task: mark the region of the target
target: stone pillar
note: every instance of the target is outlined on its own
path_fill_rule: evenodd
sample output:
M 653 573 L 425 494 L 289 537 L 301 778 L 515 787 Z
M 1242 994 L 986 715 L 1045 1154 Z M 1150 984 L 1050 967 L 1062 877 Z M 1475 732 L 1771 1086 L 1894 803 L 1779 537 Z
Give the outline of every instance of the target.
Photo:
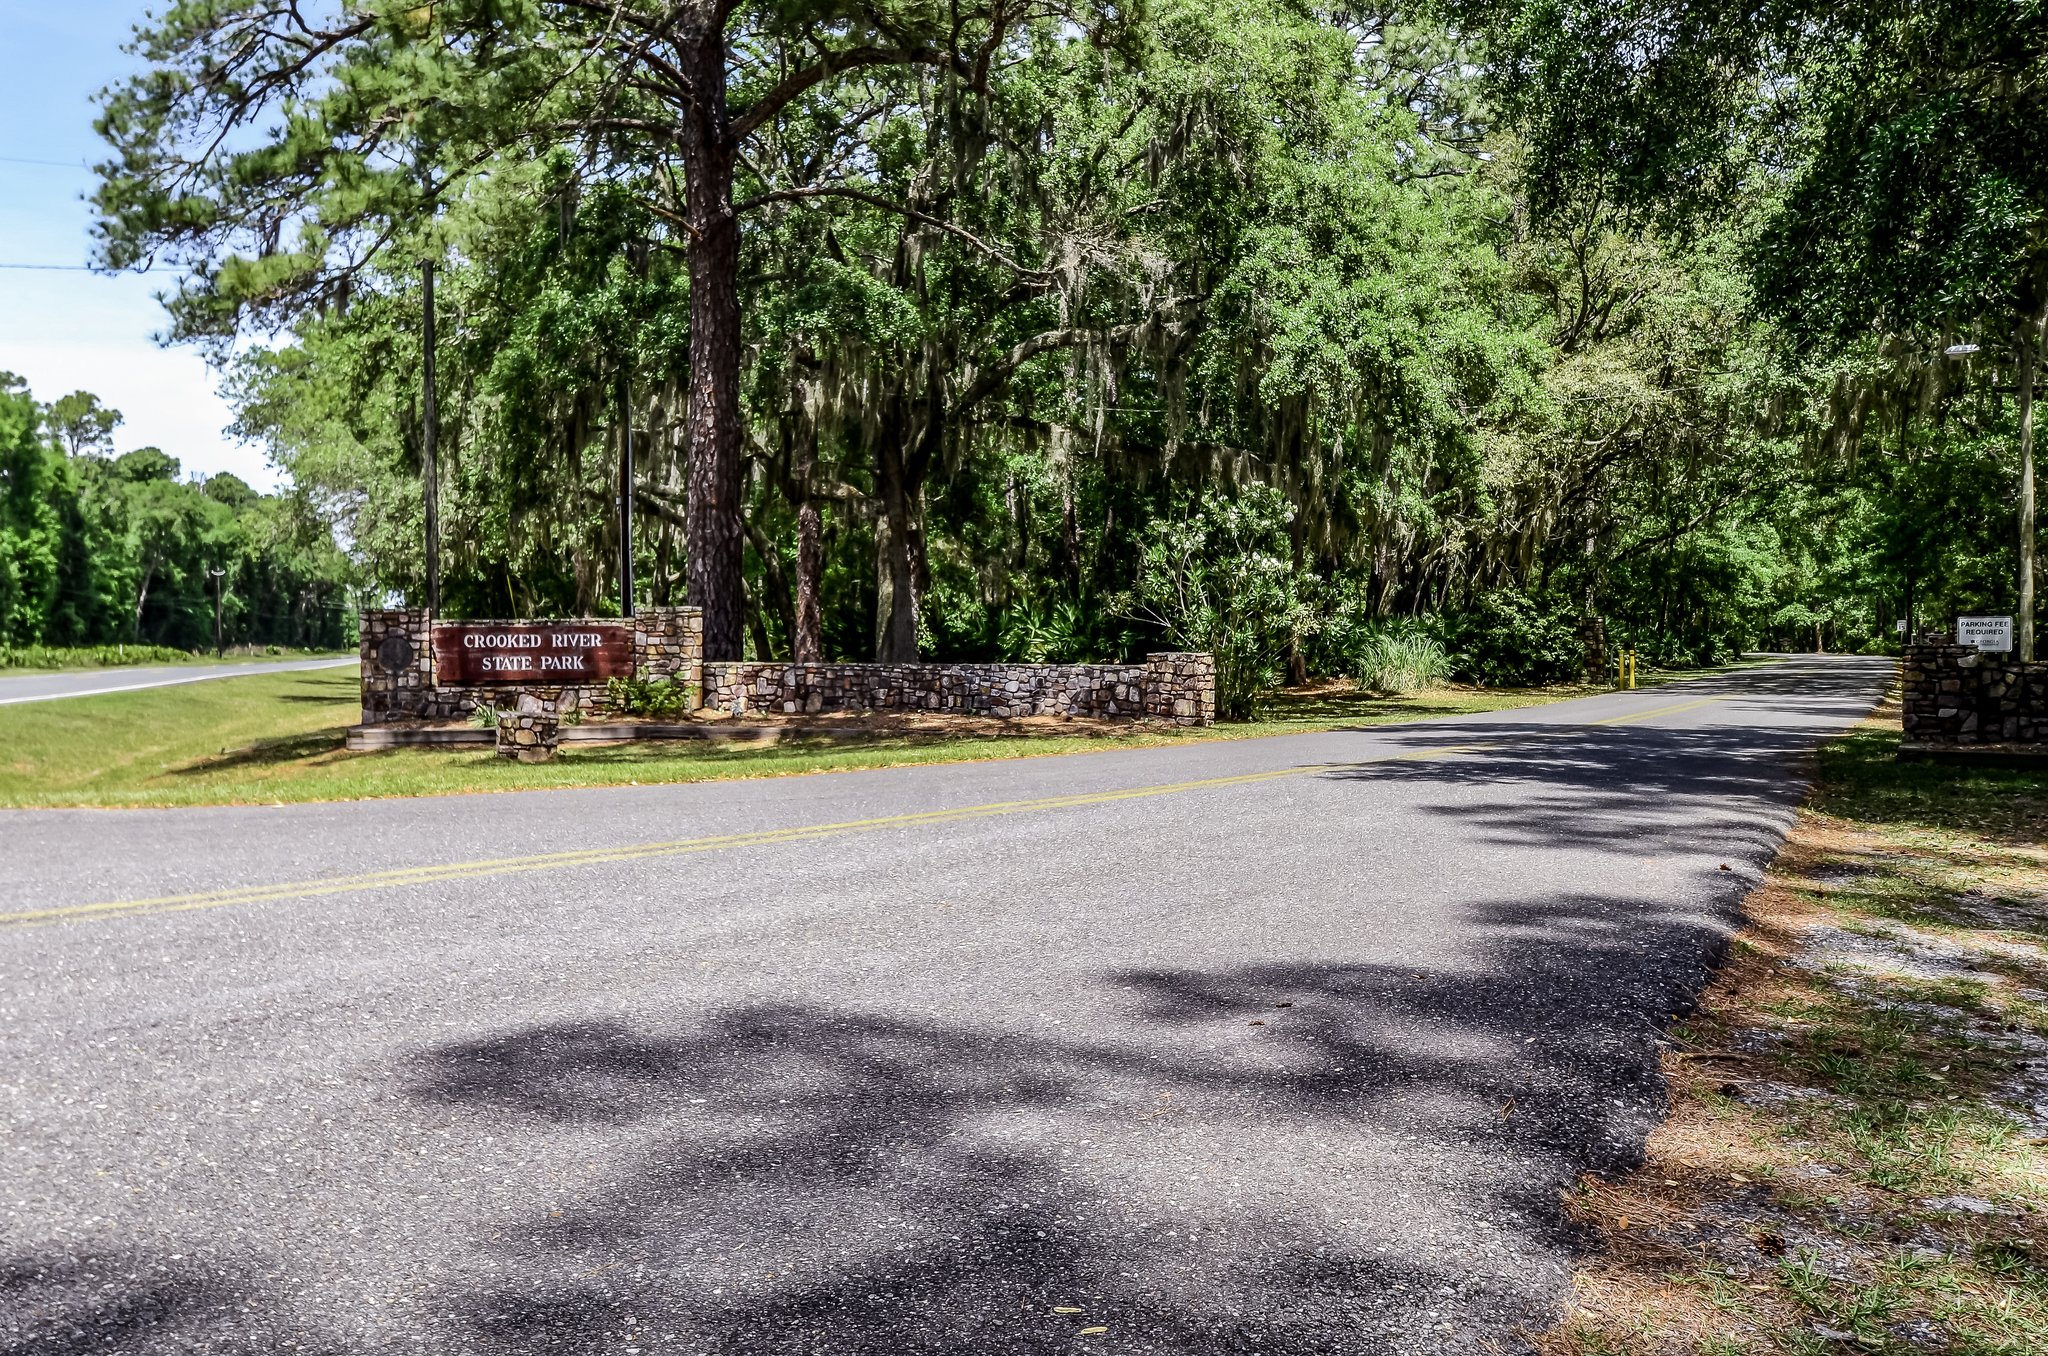
M 539 763 L 551 760 L 558 747 L 561 698 L 560 690 L 531 690 L 519 692 L 515 707 L 496 711 L 496 753 L 501 757 L 525 763 Z
M 430 638 L 431 618 L 425 609 L 366 609 L 360 613 L 360 656 L 361 720 L 366 725 L 424 716 L 434 691 Z
M 703 618 L 701 609 L 692 607 L 648 607 L 637 612 L 634 619 L 633 658 L 635 677 L 646 680 L 675 682 L 703 693 Z
M 1203 652 L 1154 652 L 1145 657 L 1144 710 L 1146 715 L 1186 726 L 1209 726 L 1214 724 L 1216 711 L 1214 656 Z
M 1902 735 L 1906 743 L 1947 743 L 1974 742 L 1976 722 L 1975 670 L 1979 655 L 1975 648 L 1942 642 L 1906 646 L 1902 660 Z

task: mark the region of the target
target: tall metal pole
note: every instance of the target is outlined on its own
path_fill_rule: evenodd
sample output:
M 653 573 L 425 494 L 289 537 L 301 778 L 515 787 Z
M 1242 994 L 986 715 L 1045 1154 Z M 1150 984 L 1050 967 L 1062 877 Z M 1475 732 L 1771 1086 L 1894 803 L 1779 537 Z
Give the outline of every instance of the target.
M 630 403 L 630 376 L 622 366 L 617 385 L 618 411 L 622 434 L 619 473 L 619 526 L 620 556 L 619 563 L 621 615 L 628 618 L 634 617 L 633 487 L 634 482 L 633 430 Z
M 2017 638 L 2018 658 L 2022 664 L 2035 661 L 2035 598 L 2038 543 L 2036 534 L 2035 393 L 2044 340 L 2048 335 L 2048 304 L 2044 304 L 2039 319 L 2030 322 L 2023 331 L 2018 368 L 2018 448 L 2021 460 L 2018 535 L 2018 599 Z
M 423 487 L 424 491 L 426 606 L 429 615 L 438 617 L 440 610 L 440 593 L 437 443 L 438 422 L 435 365 L 435 330 L 434 267 L 430 260 L 421 263 L 424 317 L 423 338 Z
M 215 584 L 216 594 L 214 611 L 215 615 L 215 641 L 216 657 L 220 657 L 224 652 L 222 613 L 223 601 L 222 595 L 225 570 L 218 566 L 211 566 L 208 572 Z

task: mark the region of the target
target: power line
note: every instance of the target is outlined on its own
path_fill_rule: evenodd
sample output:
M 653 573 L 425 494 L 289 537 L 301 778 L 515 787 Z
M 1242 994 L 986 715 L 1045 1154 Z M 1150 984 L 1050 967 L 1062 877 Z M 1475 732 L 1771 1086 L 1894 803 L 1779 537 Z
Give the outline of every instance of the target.
M 87 169 L 91 168 L 85 161 L 62 161 L 12 156 L 0 156 L 0 163 L 6 163 L 76 169 Z
M 102 269 L 92 265 L 84 265 L 45 263 L 22 263 L 0 262 L 0 270 L 35 271 L 83 271 L 99 273 L 108 276 L 129 273 L 147 273 L 164 271 L 152 265 L 138 268 Z

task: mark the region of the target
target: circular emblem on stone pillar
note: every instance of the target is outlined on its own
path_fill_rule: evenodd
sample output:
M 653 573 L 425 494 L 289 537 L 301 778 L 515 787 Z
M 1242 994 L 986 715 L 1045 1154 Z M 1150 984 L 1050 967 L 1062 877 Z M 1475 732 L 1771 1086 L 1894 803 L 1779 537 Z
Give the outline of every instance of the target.
M 408 670 L 413 664 L 416 653 L 415 647 L 410 637 L 402 633 L 394 633 L 385 637 L 380 643 L 377 650 L 378 663 L 385 672 L 395 674 Z

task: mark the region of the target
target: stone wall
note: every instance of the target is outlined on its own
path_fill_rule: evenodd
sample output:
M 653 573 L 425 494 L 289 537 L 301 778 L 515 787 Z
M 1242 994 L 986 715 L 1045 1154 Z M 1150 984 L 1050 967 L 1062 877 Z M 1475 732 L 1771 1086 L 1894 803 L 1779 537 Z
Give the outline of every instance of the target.
M 521 689 L 515 685 L 438 685 L 434 680 L 430 616 L 422 609 L 380 609 L 361 612 L 360 635 L 362 724 L 368 725 L 403 720 L 456 720 L 468 718 L 479 706 L 507 701 Z M 692 686 L 700 684 L 703 626 L 700 608 L 645 608 L 631 618 L 634 676 L 650 680 L 667 680 Z M 594 715 L 604 711 L 605 688 L 601 685 L 561 688 L 560 709 Z M 628 619 L 569 619 L 619 621 Z
M 1156 652 L 1147 654 L 1146 715 L 1184 725 L 1209 726 L 1214 724 L 1216 712 L 1216 665 L 1213 655 L 1200 652 Z
M 807 664 L 708 662 L 703 665 L 704 704 L 722 713 L 806 714 L 851 711 L 921 711 L 1001 717 L 1060 715 L 1128 719 L 1150 717 L 1187 725 L 1212 725 L 1215 713 L 1214 660 L 1206 654 L 1156 653 L 1141 664 L 1097 665 L 813 663 Z
M 632 618 L 634 675 L 702 687 L 703 704 L 723 713 L 733 711 L 736 697 L 743 712 L 789 714 L 852 711 L 924 711 L 992 716 L 1065 715 L 1123 719 L 1150 718 L 1185 725 L 1210 725 L 1215 719 L 1215 665 L 1208 654 L 1169 652 L 1149 654 L 1143 664 L 1083 665 L 981 664 L 848 664 L 704 663 L 702 611 L 692 608 L 649 608 Z M 438 685 L 433 670 L 430 617 L 422 609 L 381 609 L 362 612 L 360 645 L 362 722 L 365 726 L 405 720 L 464 720 L 483 704 L 508 704 L 519 686 Z M 604 713 L 603 686 L 559 688 L 559 710 L 593 716 Z
M 1903 740 L 1910 745 L 1958 745 L 1992 743 L 2048 744 L 2048 663 L 2021 664 L 2009 655 L 1981 652 L 1970 646 L 1931 642 L 1906 647 L 1903 662 Z

